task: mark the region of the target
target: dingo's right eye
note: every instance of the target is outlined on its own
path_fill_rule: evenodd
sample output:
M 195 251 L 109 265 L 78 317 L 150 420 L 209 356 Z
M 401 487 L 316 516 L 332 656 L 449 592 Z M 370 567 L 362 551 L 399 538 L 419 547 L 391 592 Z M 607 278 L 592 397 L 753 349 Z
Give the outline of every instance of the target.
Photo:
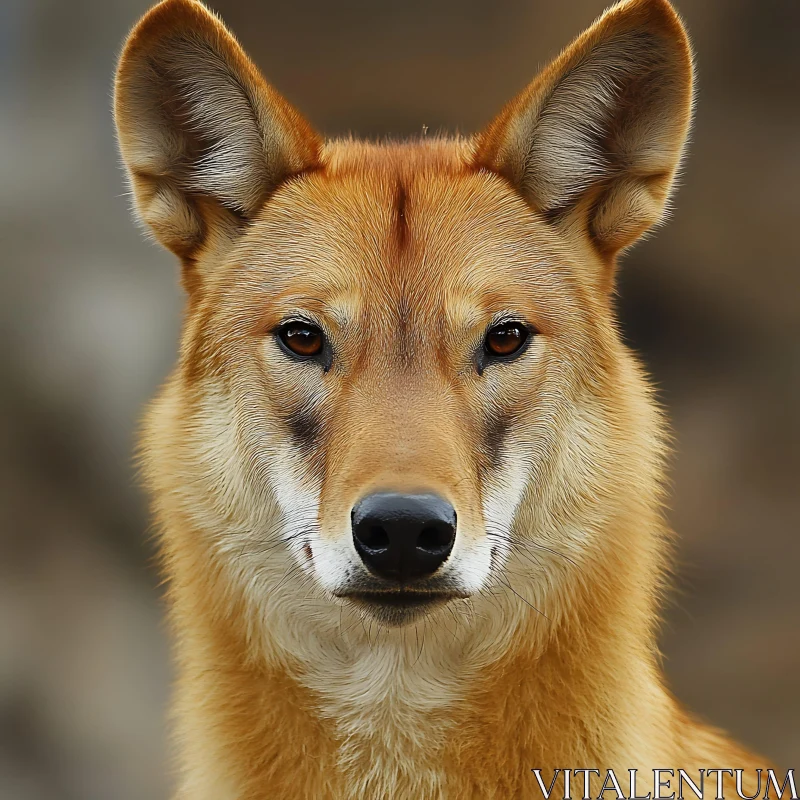
M 295 321 L 284 323 L 277 331 L 277 336 L 280 343 L 290 354 L 304 359 L 317 357 L 322 353 L 324 345 L 324 334 L 320 328 L 310 323 Z

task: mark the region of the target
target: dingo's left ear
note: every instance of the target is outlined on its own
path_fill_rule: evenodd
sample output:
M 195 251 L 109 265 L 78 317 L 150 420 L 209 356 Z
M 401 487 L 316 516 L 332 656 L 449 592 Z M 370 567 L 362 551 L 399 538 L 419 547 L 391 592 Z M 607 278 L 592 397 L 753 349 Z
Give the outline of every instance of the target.
M 321 141 L 301 115 L 268 84 L 221 22 L 200 3 L 193 0 L 164 0 L 143 17 L 129 37 L 119 62 L 115 88 L 115 116 L 122 156 L 130 174 L 137 210 L 159 241 L 182 258 L 186 272 L 192 270 L 195 258 L 208 239 L 232 238 L 250 220 L 283 179 L 316 166 Z M 195 285 L 199 275 L 186 283 Z
M 476 139 L 476 164 L 501 173 L 521 192 L 534 209 L 572 235 L 576 230 L 587 237 L 607 263 L 662 217 L 690 124 L 692 97 L 692 60 L 688 39 L 679 18 L 667 0 L 627 0 L 609 9 L 528 86 Z M 599 281 L 610 286 L 610 274 Z

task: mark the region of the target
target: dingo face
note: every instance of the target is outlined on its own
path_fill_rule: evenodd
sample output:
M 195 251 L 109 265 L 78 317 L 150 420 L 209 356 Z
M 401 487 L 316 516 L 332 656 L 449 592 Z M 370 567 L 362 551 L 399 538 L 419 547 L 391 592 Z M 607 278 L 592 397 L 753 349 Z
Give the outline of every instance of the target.
M 332 604 L 349 603 L 389 625 L 402 625 L 457 598 L 469 598 L 510 579 L 508 558 L 525 556 L 539 602 L 565 574 L 613 543 L 599 540 L 597 530 L 621 512 L 620 494 L 657 483 L 659 454 L 652 438 L 657 428 L 642 381 L 616 333 L 609 295 L 616 255 L 661 217 L 688 127 L 691 71 L 685 35 L 673 11 L 663 0 L 630 0 L 607 13 L 476 138 L 383 145 L 338 141 L 324 144 L 292 108 L 267 85 L 218 21 L 195 2 L 170 0 L 151 11 L 134 33 L 121 60 L 116 106 L 122 152 L 130 171 L 140 213 L 161 241 L 182 257 L 189 300 L 179 372 L 162 402 L 150 437 L 152 478 L 199 531 L 211 537 L 233 570 L 246 552 L 253 582 L 282 549 Z M 160 461 L 158 438 L 170 438 L 170 456 Z
M 327 168 L 296 180 L 276 193 L 215 278 L 189 344 L 187 367 L 199 392 L 210 386 L 247 411 L 237 458 L 252 466 L 276 496 L 286 521 L 283 535 L 298 559 L 331 595 L 355 597 L 384 619 L 407 620 L 429 600 L 471 595 L 485 586 L 492 570 L 502 570 L 516 508 L 528 487 L 544 497 L 551 490 L 546 462 L 556 445 L 554 417 L 566 412 L 604 346 L 587 288 L 576 279 L 571 254 L 499 177 L 470 168 L 463 148 L 434 145 L 397 149 L 398 157 L 416 163 L 411 175 L 386 166 L 383 150 L 366 148 L 335 154 Z M 368 530 L 361 548 L 353 518 L 360 501 L 376 493 L 433 494 L 454 509 L 455 536 L 416 545 L 384 568 L 368 551 L 403 547 L 381 538 L 391 535 L 377 510 L 374 546 Z M 446 556 L 435 570 L 416 569 L 416 550 L 424 560 L 427 549 Z M 380 592 L 404 590 L 407 610 L 392 596 L 380 604 Z

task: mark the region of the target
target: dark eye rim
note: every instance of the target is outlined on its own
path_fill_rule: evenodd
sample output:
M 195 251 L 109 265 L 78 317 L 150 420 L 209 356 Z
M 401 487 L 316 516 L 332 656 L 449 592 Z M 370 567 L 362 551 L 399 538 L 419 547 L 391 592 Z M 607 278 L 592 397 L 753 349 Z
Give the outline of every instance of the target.
M 534 338 L 540 333 L 536 327 L 522 320 L 516 319 L 500 319 L 489 325 L 484 333 L 481 343 L 477 353 L 476 364 L 479 374 L 483 374 L 484 369 L 488 366 L 494 364 L 501 364 L 515 361 L 525 354 Z M 524 339 L 518 348 L 510 353 L 505 355 L 495 353 L 488 347 L 488 339 L 490 332 L 498 328 L 512 325 L 520 328 L 524 333 Z
M 300 318 L 290 318 L 281 321 L 272 332 L 281 351 L 292 359 L 299 362 L 317 361 L 322 363 L 328 369 L 330 358 L 330 348 L 328 339 L 322 326 L 311 320 Z M 318 352 L 307 355 L 295 352 L 285 341 L 284 334 L 291 326 L 305 327 L 318 332 L 321 339 L 321 346 Z

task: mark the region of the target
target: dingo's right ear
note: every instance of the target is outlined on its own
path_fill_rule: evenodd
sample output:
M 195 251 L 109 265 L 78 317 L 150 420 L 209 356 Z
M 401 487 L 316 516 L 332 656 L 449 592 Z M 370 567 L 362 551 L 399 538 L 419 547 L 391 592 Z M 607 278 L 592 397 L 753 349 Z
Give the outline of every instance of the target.
M 165 0 L 144 16 L 127 39 L 117 70 L 114 109 L 121 153 L 130 176 L 137 212 L 153 231 L 157 239 L 190 265 L 209 235 L 233 237 L 251 219 L 281 180 L 316 166 L 321 141 L 297 111 L 269 86 L 222 23 L 200 3 L 193 0 Z

